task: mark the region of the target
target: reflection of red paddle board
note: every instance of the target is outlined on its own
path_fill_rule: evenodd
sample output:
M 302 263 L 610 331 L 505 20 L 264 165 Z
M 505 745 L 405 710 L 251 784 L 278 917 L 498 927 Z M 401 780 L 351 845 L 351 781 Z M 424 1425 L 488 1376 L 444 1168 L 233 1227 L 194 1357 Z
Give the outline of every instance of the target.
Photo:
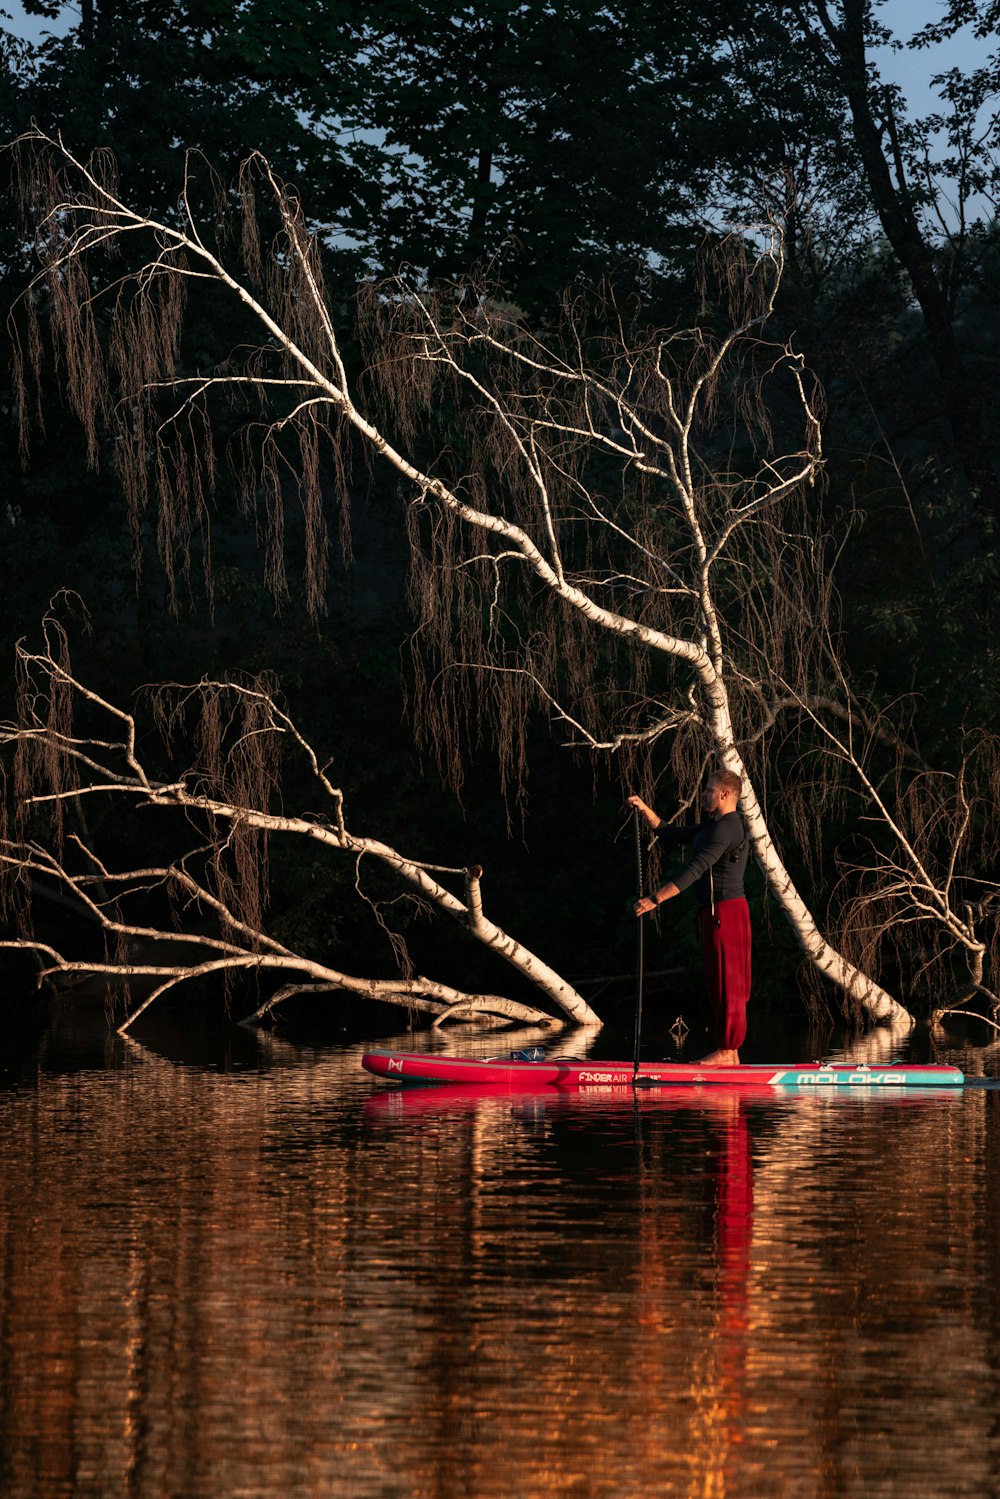
M 375 1089 L 364 1102 L 365 1115 L 371 1119 L 395 1119 L 426 1115 L 438 1118 L 446 1114 L 471 1116 L 480 1108 L 494 1109 L 500 1107 L 512 1112 L 557 1110 L 564 1118 L 569 1110 L 577 1120 L 594 1111 L 605 1118 L 617 1111 L 631 1119 L 638 1107 L 643 1117 L 691 1109 L 706 1117 L 726 1116 L 732 1108 L 781 1096 L 765 1084 L 752 1084 L 739 1090 L 688 1084 L 639 1089 L 603 1088 L 565 1090 L 468 1084 L 442 1084 Z M 958 1088 L 930 1086 L 918 1089 L 877 1089 L 878 1102 L 918 1108 L 931 1104 L 958 1102 L 962 1095 Z M 781 1090 L 786 1099 L 852 1099 L 859 1102 L 873 1095 L 859 1088 L 822 1091 L 801 1089 Z
M 516 1093 L 553 1088 L 565 1090 L 631 1090 L 635 1082 L 632 1062 L 559 1059 L 522 1060 L 516 1057 L 470 1058 L 376 1050 L 365 1053 L 361 1062 L 367 1070 L 385 1079 L 413 1083 L 490 1085 Z M 792 1065 L 745 1064 L 733 1067 L 703 1067 L 696 1063 L 661 1063 L 641 1062 L 637 1081 L 641 1088 L 683 1085 L 709 1085 L 743 1089 L 783 1089 L 836 1090 L 846 1088 L 922 1088 L 960 1087 L 965 1082 L 962 1072 L 951 1066 L 898 1062 L 883 1066 L 843 1063 L 807 1063 Z
M 635 1096 L 630 1088 L 592 1088 L 555 1090 L 550 1088 L 445 1083 L 438 1085 L 374 1090 L 365 1103 L 366 1113 L 374 1116 L 456 1113 L 472 1113 L 478 1106 L 499 1104 L 516 1110 L 520 1101 L 533 1110 L 540 1105 L 570 1109 L 576 1114 L 599 1109 L 604 1116 L 617 1105 L 621 1112 L 633 1115 L 636 1096 L 644 1112 L 666 1112 L 673 1109 L 694 1108 L 711 1113 L 739 1106 L 732 1092 L 718 1089 L 708 1090 L 696 1084 L 641 1090 Z M 740 1097 L 774 1096 L 766 1084 L 753 1084 L 741 1091 Z M 947 1096 L 955 1096 L 952 1089 Z

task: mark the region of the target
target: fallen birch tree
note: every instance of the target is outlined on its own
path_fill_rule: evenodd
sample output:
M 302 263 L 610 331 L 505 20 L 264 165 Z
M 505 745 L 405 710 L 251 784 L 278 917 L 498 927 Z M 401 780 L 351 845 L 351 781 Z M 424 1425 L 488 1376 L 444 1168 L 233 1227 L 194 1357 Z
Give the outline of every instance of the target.
M 800 353 L 767 335 L 784 266 L 781 233 L 775 225 L 727 239 L 708 257 L 704 315 L 695 328 L 663 333 L 632 327 L 621 308 L 604 309 L 604 332 L 590 335 L 583 307 L 567 306 L 565 325 L 543 343 L 487 287 L 433 288 L 400 281 L 364 292 L 359 323 L 368 349 L 367 402 L 350 378 L 323 283 L 321 246 L 308 231 L 300 203 L 259 155 L 247 161 L 233 192 L 209 179 L 207 219 L 195 210 L 200 188 L 192 163 L 175 214 L 159 220 L 126 204 L 108 155 L 81 162 L 58 141 L 34 131 L 17 144 L 22 200 L 43 264 L 26 304 L 25 368 L 46 358 L 38 317 L 40 306 L 95 460 L 107 430 L 139 534 L 151 507 L 171 589 L 189 566 L 192 538 L 206 533 L 218 458 L 212 432 L 220 402 L 248 413 L 235 449 L 245 505 L 265 507 L 269 581 L 278 597 L 288 588 L 281 534 L 290 472 L 302 507 L 307 541 L 303 590 L 312 610 L 321 611 L 330 550 L 327 503 L 331 487 L 341 493 L 341 538 L 347 547 L 349 458 L 361 452 L 393 469 L 406 497 L 418 642 L 414 722 L 454 784 L 462 779 L 461 728 L 492 729 L 509 785 L 522 776 L 525 721 L 541 706 L 578 747 L 615 756 L 648 787 L 668 770 L 683 784 L 710 762 L 742 776 L 744 818 L 765 880 L 811 964 L 874 1020 L 907 1025 L 909 1012 L 825 937 L 778 848 L 765 811 L 763 725 L 773 718 L 776 685 L 765 664 L 775 658 L 803 701 L 824 690 L 817 632 L 831 608 L 824 540 L 811 498 L 822 471 L 822 401 Z M 226 363 L 207 371 L 183 372 L 178 357 L 189 295 L 206 289 L 233 299 L 250 331 Z M 22 377 L 22 409 L 32 406 Z
M 248 1020 L 255 1021 L 293 994 L 347 992 L 430 1014 L 436 1023 L 474 1018 L 549 1024 L 599 1025 L 599 1017 L 567 981 L 488 918 L 482 905 L 482 868 L 447 869 L 407 857 L 377 838 L 356 834 L 347 826 L 344 794 L 280 703 L 273 683 L 212 682 L 157 688 L 150 703 L 164 753 L 169 756 L 176 742 L 195 747 L 195 758 L 170 782 L 152 775 L 138 749 L 151 727 L 86 687 L 71 671 L 64 628 L 52 615 L 44 623 L 44 650 L 18 645 L 18 717 L 0 724 L 0 745 L 13 753 L 13 823 L 0 827 L 0 884 L 8 905 L 29 912 L 32 880 L 54 887 L 99 928 L 106 941 L 105 961 L 68 956 L 29 932 L 0 946 L 34 949 L 41 961 L 40 983 L 59 975 L 99 974 L 146 986 L 146 997 L 130 1006 L 118 1029 L 125 1032 L 148 1006 L 179 985 L 200 978 L 254 974 L 281 982 Z M 386 978 L 358 977 L 290 949 L 265 931 L 265 872 L 268 840 L 280 836 L 301 839 L 355 865 L 354 887 L 391 939 L 401 972 Z M 362 891 L 362 867 L 368 862 L 388 870 L 428 908 L 450 916 L 480 943 L 514 967 L 547 1000 L 548 1011 L 496 994 L 468 993 L 413 972 L 403 940 L 384 925 L 375 901 Z M 135 808 L 184 812 L 189 846 L 167 866 L 110 868 L 66 822 L 73 807 L 98 799 L 120 815 Z M 291 748 L 304 763 L 324 811 L 293 814 L 280 809 L 283 759 Z M 160 904 L 179 916 L 180 930 L 139 920 L 128 911 Z M 42 809 L 51 813 L 52 839 L 48 845 L 18 832 Z M 158 953 L 155 962 L 141 956 L 152 944 Z

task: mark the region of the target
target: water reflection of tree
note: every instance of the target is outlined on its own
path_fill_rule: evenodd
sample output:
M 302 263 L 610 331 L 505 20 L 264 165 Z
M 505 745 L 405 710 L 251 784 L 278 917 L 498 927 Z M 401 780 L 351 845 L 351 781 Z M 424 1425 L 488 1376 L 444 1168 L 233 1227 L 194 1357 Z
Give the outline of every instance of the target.
M 752 1493 L 754 1473 L 778 1484 L 815 1470 L 815 1494 L 842 1496 L 876 1450 L 864 1444 L 878 1428 L 889 1433 L 874 1459 L 916 1493 L 924 1473 L 917 1427 L 946 1426 L 964 1471 L 987 1482 L 992 1439 L 994 1327 L 981 1299 L 997 1244 L 988 1163 L 994 1128 L 987 1095 L 906 1105 L 857 1100 L 751 1101 L 655 1096 L 621 1101 L 373 1094 L 351 1055 L 281 1056 L 280 1044 L 266 1069 L 225 1077 L 136 1052 L 116 1074 L 38 1078 L 36 1091 L 5 1095 L 0 1150 L 0 1442 L 5 1490 L 16 1496 L 76 1484 L 192 1494 L 259 1489 L 295 1493 L 390 1491 L 402 1473 L 414 1492 L 465 1492 L 534 1494 L 575 1486 L 583 1493 Z

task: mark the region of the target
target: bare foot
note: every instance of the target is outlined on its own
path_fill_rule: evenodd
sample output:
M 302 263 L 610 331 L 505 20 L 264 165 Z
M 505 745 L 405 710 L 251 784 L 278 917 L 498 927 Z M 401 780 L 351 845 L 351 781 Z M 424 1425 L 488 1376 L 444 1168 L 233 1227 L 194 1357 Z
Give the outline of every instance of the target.
M 703 1066 L 738 1066 L 740 1061 L 738 1051 L 731 1049 L 718 1049 L 700 1060 L 696 1065 Z

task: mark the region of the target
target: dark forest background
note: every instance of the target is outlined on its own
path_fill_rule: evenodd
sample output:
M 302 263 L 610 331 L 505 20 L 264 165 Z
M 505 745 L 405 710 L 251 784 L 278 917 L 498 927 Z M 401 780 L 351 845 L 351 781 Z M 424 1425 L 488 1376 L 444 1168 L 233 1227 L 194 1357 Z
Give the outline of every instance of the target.
M 111 148 L 129 201 L 165 215 L 176 202 L 186 149 L 201 152 L 225 180 L 257 149 L 294 185 L 324 241 L 339 327 L 350 329 L 356 285 L 408 265 L 430 283 L 485 263 L 521 316 L 541 330 L 555 322 L 564 293 L 595 297 L 609 285 L 651 324 L 675 326 L 697 318 L 696 254 L 723 227 L 777 215 L 785 225 L 788 262 L 775 333 L 792 334 L 826 389 L 827 525 L 842 541 L 837 564 L 843 654 L 850 677 L 885 705 L 906 697 L 915 747 L 928 763 L 947 768 L 967 727 L 998 725 L 994 605 L 1000 491 L 996 469 L 1000 341 L 994 109 L 998 84 L 997 4 L 942 4 L 939 23 L 898 42 L 941 56 L 935 113 L 919 119 L 871 62 L 883 12 L 865 2 L 735 3 L 387 3 L 335 0 L 83 1 L 78 10 L 34 1 L 24 8 L 70 29 L 30 44 L 4 29 L 0 135 L 9 141 L 34 121 L 80 155 Z M 113 469 L 88 466 L 84 439 L 60 394 L 60 369 L 50 366 L 27 462 L 21 462 L 7 328 L 0 366 L 0 693 L 11 701 L 14 641 L 33 632 L 56 591 L 72 587 L 85 600 L 94 628 L 73 641 L 79 674 L 122 702 L 144 683 L 271 669 L 302 727 L 331 758 L 356 824 L 419 857 L 447 864 L 483 863 L 491 914 L 574 981 L 621 976 L 596 1005 L 626 1004 L 634 950 L 632 837 L 615 768 L 573 757 L 542 715 L 530 725 L 531 771 L 522 800 L 503 796 L 490 743 L 469 743 L 461 799 L 443 788 L 414 745 L 407 714 L 406 547 L 395 480 L 359 464 L 352 498 L 355 558 L 335 567 L 323 620 L 312 623 L 295 592 L 276 609 L 253 530 L 221 484 L 213 518 L 214 604 L 205 597 L 196 550 L 181 607 L 172 611 L 152 536 L 134 538 Z M 365 971 L 392 971 L 392 948 L 353 895 L 353 871 L 272 847 L 270 925 L 284 939 Z M 792 939 L 769 919 L 761 881 L 753 876 L 759 1003 L 798 1007 Z M 0 207 L 0 305 L 13 309 L 36 265 L 11 207 Z M 234 337 L 225 310 L 202 301 L 181 355 L 195 370 L 225 359 Z M 825 830 L 818 870 L 790 842 L 784 851 L 822 919 L 847 826 Z M 654 942 L 653 967 L 691 966 L 695 954 L 687 916 L 673 911 Z M 467 988 L 498 980 L 487 957 L 460 943 L 433 964 Z M 393 915 L 419 966 L 441 935 L 404 904 Z M 32 985 L 24 960 L 8 956 L 7 1002 L 16 1006 Z M 961 28 L 973 67 L 946 67 L 948 38 Z M 781 763 L 767 792 L 780 837 Z M 661 785 L 665 813 L 693 789 Z M 114 826 L 87 829 L 113 843 Z

